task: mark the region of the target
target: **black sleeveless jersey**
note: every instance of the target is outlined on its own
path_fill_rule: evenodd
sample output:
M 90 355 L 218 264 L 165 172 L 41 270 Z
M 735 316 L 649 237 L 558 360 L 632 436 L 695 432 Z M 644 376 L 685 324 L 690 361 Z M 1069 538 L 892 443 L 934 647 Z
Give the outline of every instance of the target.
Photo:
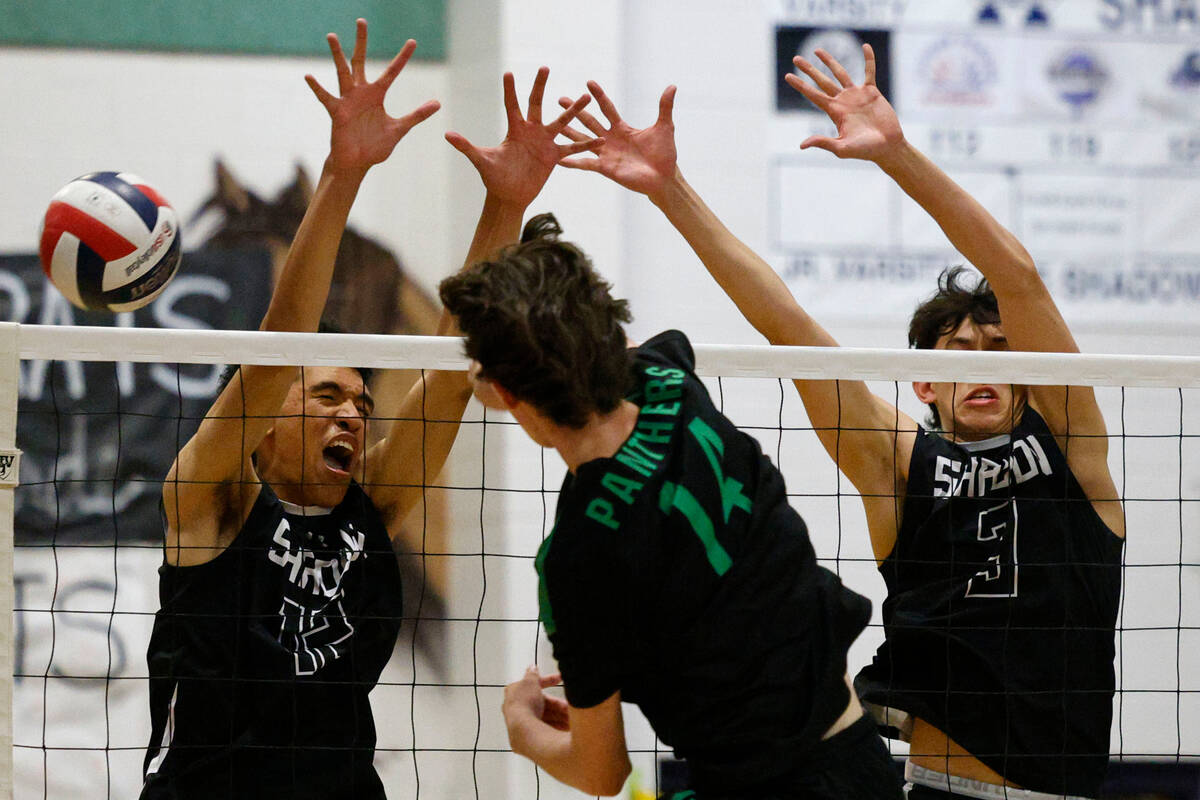
M 912 455 L 901 527 L 893 550 L 880 567 L 889 593 L 882 610 L 887 640 L 855 683 L 866 701 L 905 710 L 935 726 L 991 768 L 1025 789 L 1096 798 L 1108 761 L 1114 680 L 1114 629 L 1119 600 L 1122 540 L 1103 523 L 1068 467 L 1067 461 L 1041 416 L 1028 407 L 1012 433 L 973 443 L 954 443 L 934 433 L 919 431 Z
M 357 484 L 351 484 L 343 501 L 332 510 L 303 508 L 282 502 L 265 483 L 240 533 L 223 553 L 201 566 L 160 568 L 160 599 L 148 651 L 152 732 L 146 759 L 143 798 L 383 798 L 383 788 L 372 764 L 376 735 L 368 696 L 393 650 L 402 619 L 400 573 L 385 526 L 369 498 Z
M 683 334 L 673 331 L 659 335 L 631 353 L 637 385 L 629 399 L 641 407 L 634 431 L 614 456 L 586 462 L 565 479 L 559 498 L 554 529 L 538 553 L 540 615 L 562 674 L 567 698 L 574 707 L 592 707 L 617 692 L 640 707 L 659 737 L 688 761 L 695 789 L 735 794 L 784 780 L 843 711 L 850 697 L 844 679 L 847 649 L 869 621 L 870 601 L 845 588 L 837 576 L 818 565 L 802 518 L 788 505 L 783 478 L 753 438 L 741 432 L 716 409 L 696 374 L 691 346 Z

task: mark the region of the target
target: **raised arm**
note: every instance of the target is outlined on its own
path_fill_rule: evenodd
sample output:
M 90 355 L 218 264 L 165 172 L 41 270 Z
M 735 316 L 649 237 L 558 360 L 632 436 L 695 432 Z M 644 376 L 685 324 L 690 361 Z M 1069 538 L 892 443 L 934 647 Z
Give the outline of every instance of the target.
M 291 245 L 260 328 L 269 331 L 316 331 L 325 304 L 339 243 L 358 188 L 370 167 L 386 159 L 408 130 L 434 113 L 440 105 L 431 100 L 401 118 L 390 118 L 383 109 L 383 97 L 417 46 L 410 39 L 377 80 L 371 83 L 365 77 L 366 21 L 358 19 L 355 48 L 348 64 L 335 34 L 327 36 L 337 72 L 339 96 L 330 94 L 310 75 L 305 79 L 331 117 L 331 148 L 310 205 Z M 201 563 L 217 556 L 239 530 L 261 486 L 249 458 L 271 426 L 296 374 L 296 368 L 244 365 L 222 391 L 191 439 L 181 450 L 164 483 L 163 498 L 167 521 L 167 560 L 180 565 Z
M 875 58 L 869 45 L 862 45 L 866 66 L 864 84 L 856 85 L 842 65 L 820 49 L 816 55 L 831 69 L 836 81 L 799 56 L 794 64 L 812 80 L 812 84 L 791 73 L 785 79 L 828 115 L 837 126 L 838 137 L 811 137 L 800 146 L 826 149 L 839 157 L 873 161 L 936 221 L 954 247 L 987 278 L 997 298 L 1003 330 L 1011 350 L 1076 353 L 1079 348 L 1028 252 L 1013 234 L 1001 225 L 985 208 L 906 139 L 894 110 L 875 86 Z M 1108 469 L 1106 427 L 1091 387 L 1030 386 L 1031 400 L 1056 436 L 1078 481 L 1111 527 L 1123 531 L 1115 486 Z
M 477 147 L 459 133 L 446 133 L 447 141 L 465 155 L 478 171 L 487 193 L 465 261 L 466 266 L 488 258 L 504 246 L 518 241 L 524 212 L 541 190 L 559 159 L 596 146 L 590 141 L 561 145 L 553 140 L 591 99 L 585 94 L 550 123 L 542 123 L 542 102 L 549 71 L 543 66 L 534 80 L 526 113 L 521 112 L 512 72 L 502 78 L 508 130 L 503 141 L 495 147 Z M 382 511 L 393 537 L 401 534 L 403 517 L 421 500 L 423 487 L 432 483 L 444 465 L 471 392 L 465 371 L 434 371 L 423 377 L 410 391 L 388 436 L 368 453 L 366 479 L 373 500 Z M 438 334 L 456 335 L 450 316 L 444 312 Z M 416 543 L 404 543 L 410 550 Z
M 688 242 L 710 273 L 747 319 L 773 345 L 836 346 L 836 341 L 799 305 L 776 272 L 751 249 L 730 232 L 683 177 L 677 165 L 672 114 L 676 87 L 668 87 L 661 97 L 657 122 L 647 129 L 635 129 L 625 122 L 603 90 L 593 82 L 588 85 L 607 119 L 608 125 L 583 112 L 578 118 L 594 134 L 605 139 L 594 157 L 564 161 L 566 166 L 598 172 L 633 191 L 646 195 Z M 873 547 L 879 559 L 891 551 L 895 536 L 895 494 L 906 475 L 916 424 L 892 405 L 872 394 L 862 381 L 795 381 L 821 443 L 862 495 L 869 511 Z

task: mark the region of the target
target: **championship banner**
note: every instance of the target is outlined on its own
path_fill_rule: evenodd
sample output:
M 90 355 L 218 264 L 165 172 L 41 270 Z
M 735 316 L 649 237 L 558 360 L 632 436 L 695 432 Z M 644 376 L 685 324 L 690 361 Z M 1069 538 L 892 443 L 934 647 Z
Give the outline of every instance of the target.
M 186 443 L 213 400 L 223 368 L 219 365 L 52 362 L 22 361 L 16 446 L 23 451 L 14 525 L 16 545 L 42 543 L 161 542 L 162 532 L 158 508 L 162 481 L 179 447 Z M 270 298 L 270 260 L 266 250 L 203 250 L 186 253 L 184 266 L 155 302 L 137 311 L 118 314 L 80 311 L 48 283 L 36 256 L 0 256 L 0 319 L 23 323 L 133 327 L 255 329 Z
M 857 82 L 863 75 L 862 43 L 871 44 L 878 61 L 878 84 L 897 111 L 907 137 L 987 207 L 1028 248 L 1067 319 L 1103 320 L 1105 325 L 1193 323 L 1200 308 L 1200 94 L 1200 5 L 1126 0 L 923 0 L 919 2 L 815 2 L 780 0 L 774 3 L 775 108 L 770 127 L 770 261 L 809 310 L 820 319 L 872 316 L 901 321 L 932 288 L 941 269 L 964 261 L 924 212 L 871 163 L 839 160 L 824 151 L 798 149 L 809 135 L 837 135 L 828 119 L 781 79 L 796 54 L 811 59 L 818 46 L 843 61 Z

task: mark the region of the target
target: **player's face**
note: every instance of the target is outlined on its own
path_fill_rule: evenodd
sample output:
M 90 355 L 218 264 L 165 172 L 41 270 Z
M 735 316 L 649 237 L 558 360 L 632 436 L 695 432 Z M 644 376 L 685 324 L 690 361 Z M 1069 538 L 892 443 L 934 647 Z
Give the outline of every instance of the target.
M 282 407 L 271 435 L 270 474 L 262 474 L 282 499 L 304 505 L 334 506 L 341 501 L 352 477 L 360 479 L 366 436 L 366 420 L 373 407 L 373 401 L 357 369 L 341 367 L 308 367 L 300 370 Z
M 977 440 L 1011 431 L 1024 408 L 1027 391 L 1026 387 L 1002 384 L 950 383 L 914 383 L 914 389 L 922 402 L 935 404 L 944 430 L 958 440 Z M 1000 324 L 978 325 L 967 316 L 953 332 L 941 336 L 935 349 L 975 351 L 1008 351 L 1008 343 Z

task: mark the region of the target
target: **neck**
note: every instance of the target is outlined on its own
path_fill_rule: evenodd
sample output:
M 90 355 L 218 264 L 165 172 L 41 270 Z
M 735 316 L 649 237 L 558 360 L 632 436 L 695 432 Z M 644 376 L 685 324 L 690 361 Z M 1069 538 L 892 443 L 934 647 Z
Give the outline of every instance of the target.
M 614 455 L 633 432 L 640 410 L 638 406 L 624 399 L 617 408 L 605 415 L 594 415 L 584 427 L 577 429 L 564 428 L 560 430 L 553 445 L 563 459 L 571 472 L 575 472 L 578 466 L 589 461 Z

